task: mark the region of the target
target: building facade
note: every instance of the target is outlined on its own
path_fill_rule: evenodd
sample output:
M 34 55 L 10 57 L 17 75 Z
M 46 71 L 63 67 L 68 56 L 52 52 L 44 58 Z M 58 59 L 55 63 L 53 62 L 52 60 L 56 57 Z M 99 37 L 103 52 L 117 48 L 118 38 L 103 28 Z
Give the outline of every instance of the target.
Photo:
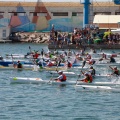
M 0 28 L 4 31 L 4 37 L 6 32 L 6 37 L 8 36 L 7 34 L 11 32 L 19 32 L 23 31 L 27 32 L 36 31 L 50 31 L 52 28 L 53 23 L 54 25 L 55 30 L 64 31 L 69 31 L 69 32 L 73 31 L 74 28 L 82 28 L 83 24 L 83 5 L 77 2 L 47 2 L 43 3 L 43 2 L 38 0 L 38 2 L 0 2 Z M 92 24 L 93 24 L 93 20 L 95 15 L 120 15 L 120 6 L 118 5 L 116 5 L 112 2 L 95 2 L 91 4 L 90 8 L 89 19 L 89 23 Z

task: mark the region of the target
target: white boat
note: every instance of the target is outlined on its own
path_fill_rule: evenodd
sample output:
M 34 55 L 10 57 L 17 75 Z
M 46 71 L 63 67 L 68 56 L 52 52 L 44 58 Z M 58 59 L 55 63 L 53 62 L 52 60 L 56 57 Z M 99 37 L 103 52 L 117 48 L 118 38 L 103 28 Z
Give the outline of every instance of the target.
M 59 82 L 51 80 L 43 80 L 40 78 L 32 78 L 18 77 L 10 77 L 10 83 L 24 83 L 22 84 L 27 83 L 34 83 L 32 84 L 37 83 L 37 84 L 44 83 L 58 84 L 71 85 L 77 85 L 75 84 L 80 85 L 91 85 L 95 86 L 97 85 L 106 86 L 104 85 L 111 86 L 120 85 L 120 83 L 114 82 L 99 82 L 87 83 L 80 81 L 75 82 L 77 81 L 70 81 L 68 80 L 64 82 Z
M 118 78 L 118 76 L 113 76 L 105 74 L 95 74 L 97 75 L 93 76 L 94 80 L 96 78 L 102 78 L 111 79 L 109 78 L 113 79 L 113 77 L 116 78 Z M 68 77 L 78 77 L 78 75 L 83 78 L 84 76 L 85 75 L 81 75 L 74 73 L 76 72 L 71 72 L 63 71 L 64 74 Z M 50 76 L 52 75 L 56 77 L 57 75 L 58 77 L 58 72 L 56 71 L 46 71 L 47 74 L 45 75 Z
M 13 59 L 25 58 L 25 55 L 21 54 L 6 54 L 6 58 L 15 58 Z
M 75 77 L 77 75 L 73 72 L 71 72 L 63 71 L 64 74 L 68 77 Z M 50 75 L 57 76 L 58 76 L 58 72 L 56 71 L 50 71 L 52 72 L 47 71 L 47 76 L 52 76 Z
M 75 88 L 77 91 L 102 91 L 100 90 L 105 91 L 109 91 L 120 92 L 120 89 L 118 88 L 113 87 L 109 86 L 105 86 L 95 85 L 96 86 L 90 85 L 76 85 Z
M 99 66 L 120 66 L 120 63 L 101 63 L 103 62 L 99 63 L 94 64 L 94 65 Z

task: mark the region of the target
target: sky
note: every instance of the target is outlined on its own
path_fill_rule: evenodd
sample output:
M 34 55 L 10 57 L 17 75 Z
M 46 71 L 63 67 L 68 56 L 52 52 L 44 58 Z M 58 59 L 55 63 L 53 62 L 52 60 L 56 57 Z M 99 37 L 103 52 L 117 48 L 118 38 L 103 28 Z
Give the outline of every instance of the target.
M 84 0 L 40 0 L 43 2 L 79 2 Z M 31 2 L 35 2 L 39 0 L 1 0 L 0 1 L 20 1 L 25 2 L 26 1 L 26 2 L 30 1 Z M 109 2 L 113 0 L 92 0 L 90 1 L 97 2 Z

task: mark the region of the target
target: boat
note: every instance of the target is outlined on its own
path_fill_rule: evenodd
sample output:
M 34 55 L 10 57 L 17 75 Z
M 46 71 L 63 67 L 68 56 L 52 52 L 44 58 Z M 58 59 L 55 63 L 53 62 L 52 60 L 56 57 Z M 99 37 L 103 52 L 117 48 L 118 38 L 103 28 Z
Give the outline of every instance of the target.
M 62 72 L 68 77 L 73 77 L 77 76 L 74 72 L 70 72 L 64 71 Z M 56 71 L 50 71 L 52 72 L 47 71 L 47 76 L 52 76 L 50 75 L 57 76 L 58 76 L 58 72 Z
M 102 91 L 100 90 L 105 91 L 109 91 L 120 92 L 120 89 L 116 87 L 106 86 L 94 85 L 95 86 L 91 85 L 76 85 L 75 88 L 77 91 Z
M 95 74 L 97 75 L 93 76 L 94 79 L 99 78 L 104 78 L 109 79 L 115 77 L 113 78 L 118 78 L 118 76 L 111 75 L 105 74 Z M 64 71 L 62 72 L 68 77 L 78 77 L 79 76 L 83 78 L 85 76 L 82 74 L 83 75 L 79 74 L 81 75 L 74 73 L 76 72 L 72 72 Z M 56 71 L 46 71 L 47 74 L 45 75 L 50 76 L 52 75 L 56 77 L 57 75 L 58 77 L 58 72 Z
M 25 58 L 25 55 L 21 54 L 6 54 L 6 58 L 10 58 L 9 59 L 11 58 L 18 59 L 22 58 L 21 59 Z
M 0 70 L 27 70 L 40 71 L 54 71 L 59 70 L 57 71 L 62 70 L 63 71 L 67 70 L 67 68 L 61 67 L 46 67 L 40 68 L 39 66 L 33 65 L 23 65 L 23 68 L 19 68 L 13 67 L 13 65 L 9 67 L 4 66 L 0 66 Z
M 8 67 L 11 63 L 12 65 L 14 64 L 12 63 L 17 64 L 18 60 L 15 60 L 14 61 L 11 59 L 2 59 L 4 60 L 0 60 L 0 65 L 2 66 L 4 66 Z M 29 61 L 27 60 L 28 61 L 23 60 L 19 60 L 22 64 L 27 64 L 32 65 L 33 63 L 33 61 Z
M 53 79 L 47 80 L 43 80 L 40 78 L 32 78 L 18 77 L 10 77 L 10 83 L 24 83 L 22 84 L 27 83 L 34 83 L 32 84 L 37 83 L 37 84 L 44 83 L 57 84 L 72 85 L 77 85 L 75 86 L 79 85 L 77 86 L 82 85 L 90 85 L 97 86 L 95 85 L 99 86 L 98 85 L 104 86 L 108 85 L 106 86 L 111 86 L 120 85 L 120 83 L 114 82 L 99 82 L 87 83 L 80 81 L 70 81 L 68 80 L 64 82 L 59 82 L 51 80 Z
M 116 62 L 118 63 L 110 63 L 104 62 L 101 62 L 93 64 L 96 66 L 120 66 L 120 63 Z

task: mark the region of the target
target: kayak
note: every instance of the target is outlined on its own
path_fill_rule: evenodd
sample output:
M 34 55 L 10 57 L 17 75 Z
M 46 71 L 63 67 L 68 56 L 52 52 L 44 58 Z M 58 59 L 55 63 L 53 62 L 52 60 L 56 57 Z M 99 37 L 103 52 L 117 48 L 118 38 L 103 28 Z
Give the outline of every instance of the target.
M 59 82 L 51 80 L 43 80 L 40 78 L 32 78 L 18 77 L 10 77 L 10 83 L 24 83 L 22 84 L 27 83 L 34 83 L 32 84 L 37 83 L 37 84 L 44 83 L 58 84 L 71 85 L 77 85 L 75 86 L 79 85 L 77 86 L 82 85 L 91 85 L 95 86 L 97 85 L 106 86 L 104 85 L 111 86 L 120 85 L 120 83 L 114 82 L 99 82 L 87 83 L 80 81 L 75 82 L 77 81 L 70 81 L 68 80 L 64 82 Z
M 106 78 L 111 79 L 109 78 L 113 79 L 113 77 L 115 78 L 119 78 L 117 76 L 112 76 L 105 74 L 95 74 L 97 75 L 93 76 L 94 80 L 96 78 Z M 64 74 L 68 77 L 78 77 L 78 73 L 77 75 L 75 72 L 71 72 L 63 71 Z M 53 71 L 49 72 L 51 71 L 45 71 L 47 72 L 47 76 L 51 76 L 52 75 L 56 77 L 57 75 L 58 77 L 58 72 L 57 71 Z M 79 76 L 83 78 L 85 76 L 83 75 L 79 75 Z
M 7 60 L 9 59 L 2 59 L 4 60 L 0 60 L 0 65 L 8 67 L 11 63 L 13 66 L 13 61 L 15 65 L 16 63 L 17 65 L 18 60 L 15 60 L 14 61 L 11 59 Z M 30 65 L 34 63 L 32 62 L 23 60 L 19 60 L 22 64 L 29 64 Z
M 37 66 L 36 68 L 33 64 L 33 66 L 31 65 L 32 66 L 27 65 L 29 66 L 25 65 L 27 66 L 23 66 L 23 68 L 16 68 L 12 66 L 10 67 L 0 66 L 0 70 L 27 70 L 40 71 L 54 71 L 58 70 L 59 71 L 60 70 L 65 71 L 63 70 L 67 70 L 67 68 L 61 67 L 56 68 L 54 67 L 48 68 L 50 67 L 45 67 L 41 68 Z
M 109 91 L 120 92 L 120 89 L 118 88 L 113 87 L 109 86 L 105 86 L 95 85 L 96 86 L 90 85 L 76 85 L 75 88 L 77 91 L 102 91 L 100 90 L 105 91 Z
M 21 54 L 6 54 L 6 58 L 15 58 L 13 59 L 25 58 L 25 55 Z
M 104 63 L 100 62 L 102 63 L 97 63 L 93 65 L 100 66 L 107 66 L 105 65 L 112 66 L 120 66 L 120 63 Z
M 73 72 L 71 72 L 63 71 L 64 74 L 68 77 L 75 77 L 77 75 Z M 50 71 L 52 72 L 47 72 L 47 76 L 52 76 L 50 75 L 57 76 L 58 76 L 58 72 L 56 71 Z

